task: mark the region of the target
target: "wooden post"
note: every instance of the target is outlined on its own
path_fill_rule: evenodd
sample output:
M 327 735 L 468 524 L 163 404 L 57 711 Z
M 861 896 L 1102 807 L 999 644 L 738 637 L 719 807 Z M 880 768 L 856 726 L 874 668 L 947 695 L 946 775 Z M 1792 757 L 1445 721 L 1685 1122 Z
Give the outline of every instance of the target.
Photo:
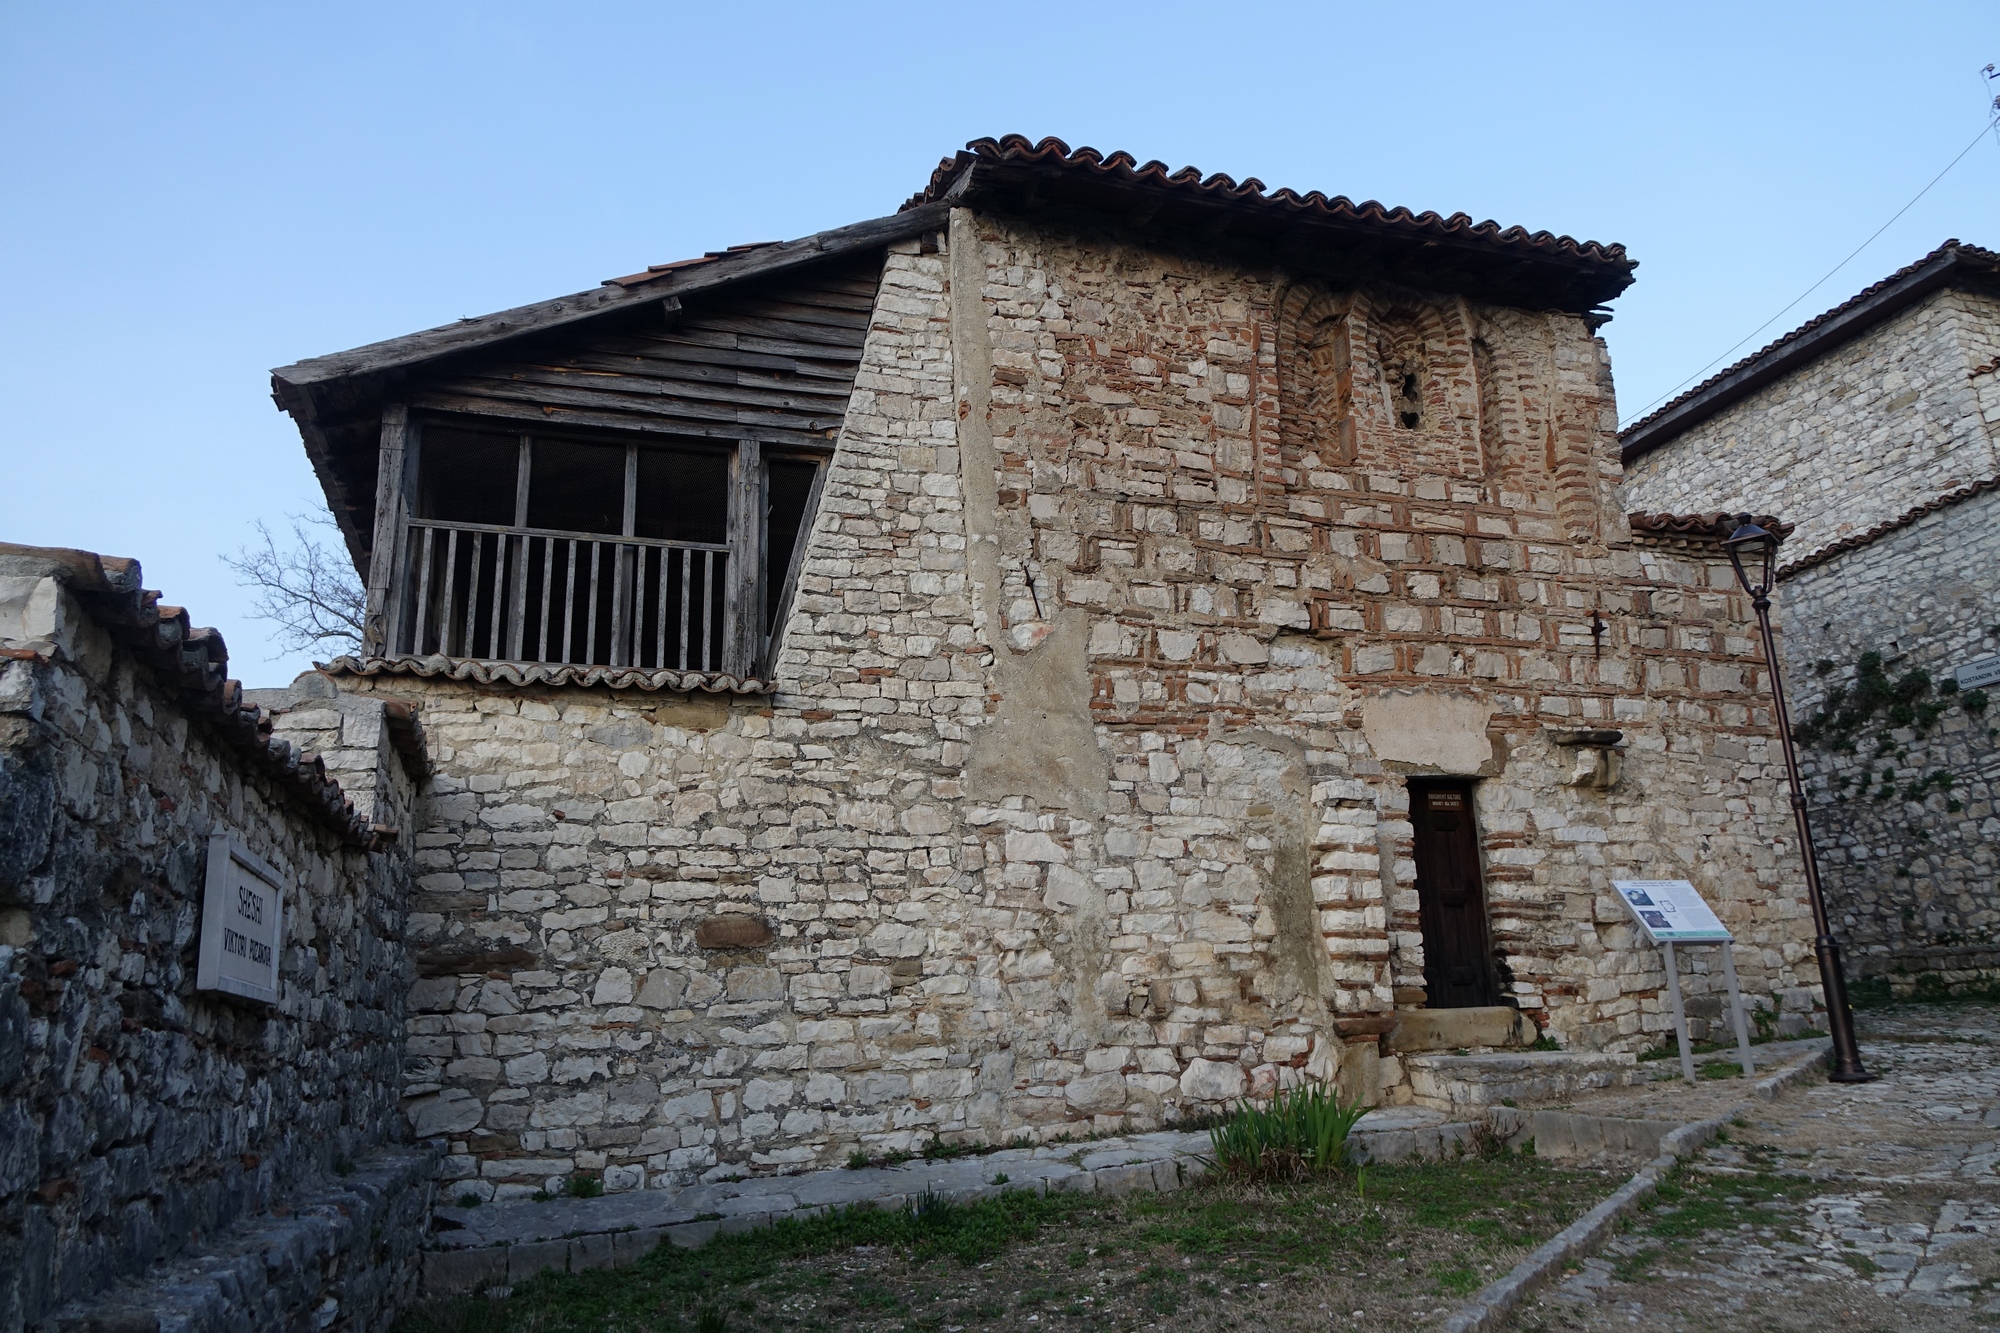
M 728 540 L 730 547 L 725 614 L 723 670 L 740 677 L 752 673 L 758 638 L 758 599 L 764 543 L 764 472 L 759 441 L 741 440 L 732 458 Z
M 420 445 L 405 403 L 388 403 L 383 406 L 379 442 L 375 519 L 366 592 L 367 596 L 362 652 L 367 656 L 394 655 L 398 649 L 395 640 L 401 617 L 404 529 L 412 497 Z
M 628 638 L 628 596 L 630 588 L 627 572 L 629 547 L 622 542 L 614 542 L 611 547 L 613 554 L 611 607 L 607 666 L 620 667 L 628 665 L 626 649 Z M 630 537 L 634 534 L 637 457 L 637 445 L 627 445 L 625 450 L 622 497 L 621 536 Z
M 524 533 L 508 539 L 515 549 L 509 617 L 510 624 L 506 652 L 509 660 L 523 660 L 524 624 L 527 615 L 526 598 L 531 541 Z M 524 529 L 527 525 L 527 513 L 532 457 L 532 442 L 528 435 L 522 434 L 517 444 L 517 470 L 514 527 Z

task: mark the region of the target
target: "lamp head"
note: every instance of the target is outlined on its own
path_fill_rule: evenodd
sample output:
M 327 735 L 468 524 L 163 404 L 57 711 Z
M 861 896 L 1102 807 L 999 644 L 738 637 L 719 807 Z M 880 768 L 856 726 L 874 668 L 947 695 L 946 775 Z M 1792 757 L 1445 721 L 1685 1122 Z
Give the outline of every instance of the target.
M 1728 553 L 1740 584 L 1755 599 L 1767 599 L 1774 583 L 1776 555 L 1780 541 L 1776 534 L 1756 524 L 1750 514 L 1737 514 L 1737 528 L 1723 544 Z

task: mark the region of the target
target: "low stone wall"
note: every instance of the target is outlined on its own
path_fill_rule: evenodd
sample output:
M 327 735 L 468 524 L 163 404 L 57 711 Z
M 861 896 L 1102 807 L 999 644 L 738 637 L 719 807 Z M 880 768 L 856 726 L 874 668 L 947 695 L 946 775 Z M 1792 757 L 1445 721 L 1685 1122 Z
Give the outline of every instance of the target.
M 435 1200 L 435 1156 L 426 1150 L 400 1147 L 363 1158 L 326 1185 L 296 1197 L 282 1215 L 263 1215 L 205 1240 L 212 1241 L 71 1304 L 38 1326 L 49 1333 L 239 1333 L 246 1329 L 386 1329 L 397 1310 L 410 1303 Z
M 127 1300 L 171 1327 L 173 1260 L 237 1251 L 249 1267 L 219 1288 L 235 1311 L 210 1327 L 375 1327 L 409 1280 L 409 1255 L 422 1231 L 428 1171 L 399 1165 L 340 1176 L 382 1145 L 406 1137 L 398 1111 L 409 960 L 401 942 L 409 868 L 396 831 L 407 826 L 414 789 L 402 752 L 420 741 L 406 716 L 400 750 L 381 701 L 363 701 L 343 717 L 336 762 L 370 770 L 367 810 L 357 812 L 323 762 L 274 734 L 271 719 L 228 680 L 222 641 L 141 590 L 138 565 L 79 553 L 0 546 L 0 1331 L 41 1325 L 125 1280 Z M 223 830 L 278 870 L 286 885 L 278 1001 L 266 1007 L 195 989 L 209 837 Z M 338 1203 L 316 1232 L 304 1204 L 331 1189 L 341 1199 L 375 1190 L 367 1206 Z

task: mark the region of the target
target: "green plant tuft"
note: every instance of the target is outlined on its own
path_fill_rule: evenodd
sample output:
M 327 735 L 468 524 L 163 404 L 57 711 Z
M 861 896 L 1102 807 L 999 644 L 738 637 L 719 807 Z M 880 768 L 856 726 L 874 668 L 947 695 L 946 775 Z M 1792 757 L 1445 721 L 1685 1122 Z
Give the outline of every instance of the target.
M 1336 1089 L 1322 1082 L 1311 1082 L 1278 1092 L 1263 1108 L 1243 1101 L 1225 1121 L 1210 1130 L 1214 1164 L 1223 1173 L 1251 1178 L 1290 1179 L 1307 1173 L 1336 1170 L 1346 1162 L 1346 1141 L 1355 1123 L 1368 1111 L 1361 1103 L 1344 1101 Z
M 565 1183 L 565 1191 L 569 1196 L 577 1198 L 588 1198 L 601 1197 L 604 1193 L 604 1185 L 601 1175 L 585 1172 L 570 1176 Z

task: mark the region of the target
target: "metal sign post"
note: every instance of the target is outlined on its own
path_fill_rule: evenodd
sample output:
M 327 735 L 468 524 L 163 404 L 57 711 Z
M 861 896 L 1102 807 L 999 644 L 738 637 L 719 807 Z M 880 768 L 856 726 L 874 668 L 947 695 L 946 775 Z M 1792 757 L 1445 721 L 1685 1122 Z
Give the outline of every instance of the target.
M 1740 1062 L 1746 1079 L 1754 1074 L 1754 1064 L 1740 989 L 1733 961 L 1733 938 L 1688 880 L 1669 881 L 1614 881 L 1614 886 L 1650 941 L 1661 948 L 1684 1078 L 1692 1084 L 1697 1077 L 1679 977 L 1676 945 L 1720 945 L 1723 965 Z

